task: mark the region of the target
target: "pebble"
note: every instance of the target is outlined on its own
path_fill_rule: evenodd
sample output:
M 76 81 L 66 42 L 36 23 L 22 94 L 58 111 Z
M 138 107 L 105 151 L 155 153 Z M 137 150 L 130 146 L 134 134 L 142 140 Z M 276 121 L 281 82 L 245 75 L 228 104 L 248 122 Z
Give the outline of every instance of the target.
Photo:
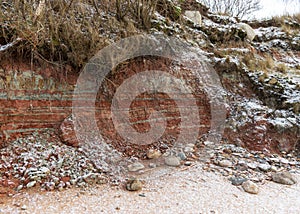
M 27 208 L 26 204 L 25 206 L 24 204 L 21 208 L 21 210 L 26 210 Z
M 186 154 L 182 152 L 179 152 L 177 156 L 182 160 L 186 160 L 187 158 Z
M 243 184 L 242 183 L 246 182 L 248 179 L 240 177 L 233 177 L 229 179 L 231 181 L 232 185 L 238 186 Z
M 30 188 L 36 185 L 36 181 L 32 181 L 30 182 L 25 186 L 28 188 Z
M 152 168 L 156 168 L 158 166 L 154 163 L 149 163 L 149 167 Z
M 191 147 L 185 147 L 184 150 L 185 153 L 190 153 L 194 152 L 194 149 Z
M 242 188 L 243 188 L 245 192 L 247 192 L 251 194 L 258 194 L 259 190 L 258 186 L 253 182 L 249 180 L 242 183 Z
M 160 150 L 149 149 L 146 155 L 147 155 L 147 158 L 151 159 L 155 159 L 159 158 L 162 154 Z
M 128 165 L 128 171 L 133 172 L 135 172 L 145 168 L 143 164 L 138 162 L 135 162 L 135 163 Z
M 46 167 L 42 167 L 41 166 L 40 171 L 47 174 L 50 173 L 50 169 Z
M 290 174 L 292 173 L 286 172 L 282 172 L 278 173 L 274 173 L 272 176 L 272 179 L 274 182 L 286 185 L 292 185 L 297 183 L 296 179 Z
M 271 165 L 267 164 L 259 164 L 258 167 L 259 169 L 265 172 L 270 170 L 271 169 Z
M 22 184 L 18 186 L 16 190 L 19 191 L 23 189 L 23 185 Z
M 247 166 L 251 169 L 256 169 L 257 168 L 257 164 L 253 163 L 248 163 Z
M 186 166 L 191 166 L 192 164 L 192 162 L 191 161 L 187 161 L 183 164 Z
M 142 185 L 143 186 L 141 181 L 135 178 L 131 178 L 128 182 L 127 180 L 126 187 L 126 189 L 129 191 L 137 191 L 142 189 Z
M 211 146 L 215 144 L 214 142 L 209 141 L 205 141 L 202 143 L 206 146 Z
M 270 158 L 270 161 L 278 163 L 279 162 L 281 161 L 277 158 Z
M 270 170 L 274 172 L 277 172 L 278 170 L 276 166 L 271 166 L 271 169 Z
M 147 196 L 143 193 L 139 194 L 140 197 L 145 197 Z
M 285 159 L 286 158 L 282 158 L 281 157 L 280 162 L 284 164 L 289 164 L 289 160 Z
M 180 159 L 178 157 L 172 156 L 167 157 L 165 159 L 165 163 L 166 165 L 175 167 L 180 166 Z
M 221 160 L 223 161 L 219 161 L 218 164 L 219 166 L 224 167 L 232 167 L 232 165 L 233 165 L 231 161 L 227 160 Z

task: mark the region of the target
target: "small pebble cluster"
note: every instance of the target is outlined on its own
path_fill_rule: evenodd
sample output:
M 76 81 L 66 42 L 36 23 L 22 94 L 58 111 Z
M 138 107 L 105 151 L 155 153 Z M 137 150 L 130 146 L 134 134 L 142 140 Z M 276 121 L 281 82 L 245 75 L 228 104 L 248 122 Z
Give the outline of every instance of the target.
M 147 152 L 148 158 L 153 159 L 153 153 L 160 154 L 154 157 L 156 159 L 161 158 L 164 160 L 163 164 L 169 167 L 191 166 L 194 161 L 199 161 L 203 165 L 203 169 L 207 171 L 217 173 L 227 177 L 230 183 L 235 186 L 241 186 L 245 192 L 253 194 L 259 194 L 259 185 L 267 181 L 274 181 L 274 182 L 286 185 L 292 185 L 297 182 L 293 175 L 294 174 L 300 174 L 300 159 L 291 154 L 284 154 L 280 155 L 276 154 L 271 154 L 267 152 L 253 151 L 249 151 L 241 147 L 230 144 L 225 144 L 213 145 L 213 143 L 207 142 L 202 143 L 198 143 L 197 146 L 193 144 L 189 144 L 181 149 L 183 151 L 172 152 L 168 151 L 163 154 L 156 150 L 151 150 Z M 135 163 L 128 165 L 128 170 L 131 172 L 142 172 L 146 166 L 139 162 L 135 162 Z M 127 185 L 127 189 L 132 191 L 134 190 L 129 188 L 132 178 Z M 158 166 L 151 166 L 152 162 L 149 166 L 151 168 Z
M 204 169 L 210 171 L 219 173 L 227 177 L 229 177 L 233 184 L 237 183 L 244 179 L 250 180 L 254 182 L 262 182 L 266 180 L 272 180 L 272 175 L 279 172 L 288 171 L 292 173 L 300 173 L 300 159 L 294 155 L 290 154 L 284 154 L 280 155 L 276 154 L 270 154 L 266 152 L 258 151 L 247 151 L 246 149 L 230 144 L 222 144 L 206 152 L 209 154 L 209 159 L 205 163 Z

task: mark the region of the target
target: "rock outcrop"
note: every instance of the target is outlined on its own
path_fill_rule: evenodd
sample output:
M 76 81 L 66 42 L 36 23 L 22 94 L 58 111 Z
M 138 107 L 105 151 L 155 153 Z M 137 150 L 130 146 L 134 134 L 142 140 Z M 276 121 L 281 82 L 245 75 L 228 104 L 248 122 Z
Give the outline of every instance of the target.
M 185 11 L 184 15 L 189 19 L 196 25 L 201 26 L 202 24 L 202 17 L 199 11 Z
M 247 37 L 247 38 L 250 42 L 254 40 L 252 39 L 254 39 L 256 35 L 255 32 L 251 26 L 245 23 L 238 23 L 238 26 L 242 29 L 246 31 Z

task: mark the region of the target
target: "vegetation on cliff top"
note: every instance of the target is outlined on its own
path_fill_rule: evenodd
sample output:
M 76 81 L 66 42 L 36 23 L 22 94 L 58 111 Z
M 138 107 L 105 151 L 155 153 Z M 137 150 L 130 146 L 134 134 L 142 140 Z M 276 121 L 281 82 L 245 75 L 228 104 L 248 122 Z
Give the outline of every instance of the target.
M 24 1 L 18 0 L 0 0 L 1 4 L 0 13 L 0 61 L 16 59 L 37 64 L 38 65 L 47 64 L 63 69 L 66 65 L 70 65 L 79 72 L 86 62 L 99 50 L 105 46 L 119 39 L 156 28 L 161 29 L 153 19 L 158 12 L 164 18 L 164 21 L 167 26 L 171 22 L 181 24 L 184 10 L 198 10 L 204 16 L 207 14 L 208 8 L 197 1 L 191 0 L 180 0 L 176 1 L 162 0 L 111 0 L 113 1 L 83 0 L 41 1 L 29 0 Z M 274 18 L 272 23 L 278 23 L 284 26 L 286 31 L 292 32 L 291 26 L 285 24 L 285 18 Z M 299 15 L 293 18 L 299 23 Z M 180 28 L 184 28 L 183 24 Z

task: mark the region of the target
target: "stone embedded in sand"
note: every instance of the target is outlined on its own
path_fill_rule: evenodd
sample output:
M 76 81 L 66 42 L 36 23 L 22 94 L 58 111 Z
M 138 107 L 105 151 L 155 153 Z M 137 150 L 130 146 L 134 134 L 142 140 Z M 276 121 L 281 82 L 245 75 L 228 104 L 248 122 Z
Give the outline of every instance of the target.
M 128 171 L 133 172 L 135 172 L 145 168 L 144 165 L 138 162 L 128 165 Z
M 259 164 L 258 167 L 259 169 L 265 172 L 270 170 L 271 169 L 271 165 L 269 164 Z
M 166 165 L 175 167 L 180 166 L 180 159 L 178 157 L 172 156 L 167 157 L 165 159 L 165 163 Z
M 257 164 L 255 163 L 248 163 L 247 166 L 248 167 L 251 169 L 256 169 L 257 168 Z
M 274 182 L 286 185 L 292 185 L 297 183 L 297 180 L 288 172 L 282 172 L 278 173 L 274 173 L 272 176 L 272 179 Z
M 248 180 L 247 178 L 237 177 L 233 177 L 229 179 L 231 181 L 232 185 L 237 186 L 241 185 Z
M 219 166 L 224 167 L 232 167 L 232 162 L 228 160 L 221 160 L 223 161 L 219 161 L 218 165 L 219 163 Z
M 245 192 L 247 192 L 251 194 L 258 194 L 259 190 L 258 186 L 253 182 L 249 180 L 245 182 L 242 184 L 242 186 Z
M 28 188 L 30 188 L 36 185 L 36 181 L 32 181 L 30 182 L 25 186 Z
M 160 157 L 162 155 L 160 150 L 150 149 L 149 149 L 147 153 L 147 157 L 150 159 L 156 159 Z
M 126 184 L 126 189 L 129 191 L 137 191 L 142 189 L 142 185 L 143 186 L 141 181 L 136 178 L 131 178 Z

